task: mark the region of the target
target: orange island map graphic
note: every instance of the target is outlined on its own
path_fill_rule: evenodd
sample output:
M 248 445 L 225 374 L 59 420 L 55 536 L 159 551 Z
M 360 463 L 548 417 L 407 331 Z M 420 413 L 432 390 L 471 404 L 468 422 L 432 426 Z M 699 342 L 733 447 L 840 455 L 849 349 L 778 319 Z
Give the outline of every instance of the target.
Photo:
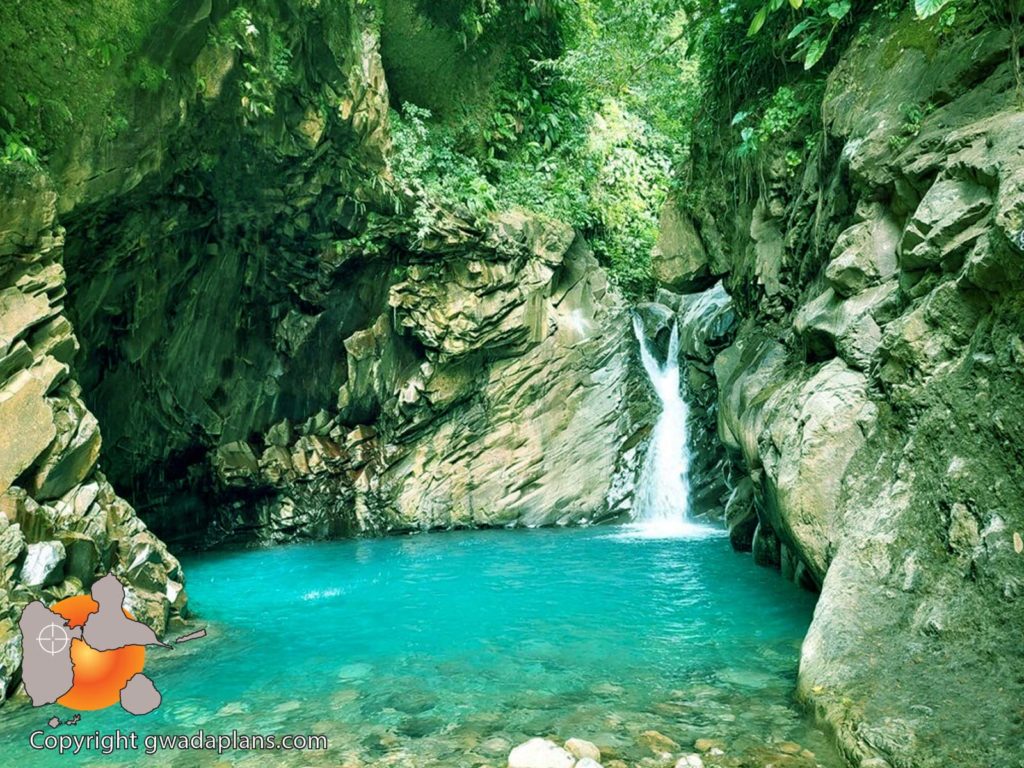
M 75 710 L 98 710 L 118 703 L 133 716 L 147 714 L 160 707 L 162 696 L 153 683 L 143 672 L 146 646 L 172 647 L 161 641 L 150 627 L 134 619 L 124 608 L 125 587 L 112 573 L 93 583 L 90 596 L 83 595 L 62 600 L 49 609 L 39 600 L 26 606 L 19 624 L 23 647 L 23 679 L 26 692 L 35 708 L 56 703 Z M 180 643 L 205 637 L 204 629 L 176 639 Z

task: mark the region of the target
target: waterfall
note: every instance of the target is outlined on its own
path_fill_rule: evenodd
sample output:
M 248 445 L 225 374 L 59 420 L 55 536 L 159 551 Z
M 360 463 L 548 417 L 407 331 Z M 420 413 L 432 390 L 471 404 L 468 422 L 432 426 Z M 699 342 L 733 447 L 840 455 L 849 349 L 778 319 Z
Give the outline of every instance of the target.
M 670 537 L 709 533 L 709 529 L 689 522 L 689 453 L 687 445 L 687 431 L 688 407 L 680 392 L 680 374 L 678 361 L 679 341 L 678 325 L 674 323 L 671 331 L 668 353 L 664 364 L 659 363 L 646 338 L 639 317 L 634 316 L 633 325 L 645 371 L 658 396 L 661 408 L 639 476 L 634 499 L 633 519 L 635 531 L 649 537 Z

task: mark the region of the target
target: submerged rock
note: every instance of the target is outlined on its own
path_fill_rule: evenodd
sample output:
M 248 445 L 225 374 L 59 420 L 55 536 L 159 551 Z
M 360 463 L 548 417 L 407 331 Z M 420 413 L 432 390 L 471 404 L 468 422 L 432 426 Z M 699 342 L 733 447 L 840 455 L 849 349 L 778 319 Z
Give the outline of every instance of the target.
M 679 749 L 679 744 L 669 737 L 656 730 L 648 730 L 641 733 L 638 738 L 639 743 L 640 743 L 657 753 L 665 753 L 672 752 Z
M 565 749 L 567 750 L 578 759 L 590 758 L 593 761 L 600 761 L 601 757 L 601 750 L 593 743 L 584 739 L 574 738 L 569 738 L 565 744 Z
M 576 758 L 570 753 L 553 742 L 542 738 L 534 738 L 515 747 L 508 756 L 508 768 L 573 768 L 576 764 Z

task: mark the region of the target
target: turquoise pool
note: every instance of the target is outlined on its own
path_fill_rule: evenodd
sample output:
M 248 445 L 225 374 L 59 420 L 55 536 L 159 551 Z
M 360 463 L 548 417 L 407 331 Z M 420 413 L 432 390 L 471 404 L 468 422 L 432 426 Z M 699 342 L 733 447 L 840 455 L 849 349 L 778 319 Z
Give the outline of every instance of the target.
M 730 755 L 754 754 L 765 745 L 794 742 L 815 754 L 812 764 L 839 765 L 824 739 L 792 703 L 800 643 L 812 615 L 815 598 L 731 550 L 725 538 L 639 539 L 610 527 L 569 530 L 458 532 L 206 554 L 185 560 L 189 592 L 199 625 L 208 624 L 210 636 L 172 651 L 151 650 L 145 670 L 165 696 L 161 709 L 137 719 L 116 708 L 82 715 L 80 724 L 54 730 L 53 734 L 136 730 L 141 735 L 206 733 L 325 734 L 331 746 L 326 752 L 237 753 L 219 759 L 254 765 L 504 766 L 509 747 L 534 736 L 579 737 L 596 742 L 607 757 L 633 764 L 658 752 L 654 730 L 691 752 L 695 738 L 721 739 Z M 9 706 L 0 711 L 2 764 L 67 765 L 69 760 L 99 765 L 141 762 L 175 765 L 214 764 L 217 754 L 164 751 L 152 757 L 127 752 L 71 758 L 30 750 L 27 735 L 63 709 Z

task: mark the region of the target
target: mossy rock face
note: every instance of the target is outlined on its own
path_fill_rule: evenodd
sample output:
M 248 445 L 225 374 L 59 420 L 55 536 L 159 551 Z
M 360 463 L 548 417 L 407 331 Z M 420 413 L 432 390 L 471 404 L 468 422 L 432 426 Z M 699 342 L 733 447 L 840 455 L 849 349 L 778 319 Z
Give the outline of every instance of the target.
M 105 134 L 112 139 L 125 127 L 124 105 L 117 99 L 132 84 L 156 88 L 169 76 L 162 61 L 153 61 L 149 54 L 140 56 L 140 50 L 172 8 L 173 0 L 152 0 L 140 3 L 127 0 L 93 3 L 58 0 L 50 3 L 5 3 L 0 22 L 0 69 L 6 74 L 0 86 L 0 103 L 37 151 L 45 156 L 60 149 L 68 140 L 84 131 Z M 188 3 L 178 3 L 182 10 Z
M 503 70 L 513 62 L 503 40 L 491 45 L 467 44 L 454 25 L 446 25 L 439 19 L 423 14 L 413 0 L 384 0 L 382 4 L 381 27 L 381 50 L 393 104 L 399 106 L 406 101 L 427 109 L 440 119 L 454 122 L 466 117 L 485 115 L 492 103 L 492 89 Z
M 785 575 L 816 584 L 822 593 L 802 653 L 798 691 L 855 766 L 1015 765 L 1019 761 L 1022 623 L 1024 474 L 1017 447 L 1024 442 L 1023 342 L 1024 171 L 1019 148 L 1024 116 L 1018 107 L 1008 31 L 992 24 L 942 36 L 934 22 L 918 22 L 905 13 L 892 20 L 877 14 L 860 31 L 830 74 L 822 106 L 825 148 L 799 165 L 806 171 L 788 176 L 766 161 L 759 186 L 738 190 L 721 174 L 722 158 L 712 158 L 689 183 L 714 188 L 710 198 L 731 201 L 700 228 L 702 237 L 731 245 L 733 255 L 725 281 L 742 319 L 735 343 L 716 357 L 720 436 L 738 472 L 750 481 L 760 526 L 752 544 L 756 557 L 780 561 Z M 761 146 L 769 160 L 786 147 Z

